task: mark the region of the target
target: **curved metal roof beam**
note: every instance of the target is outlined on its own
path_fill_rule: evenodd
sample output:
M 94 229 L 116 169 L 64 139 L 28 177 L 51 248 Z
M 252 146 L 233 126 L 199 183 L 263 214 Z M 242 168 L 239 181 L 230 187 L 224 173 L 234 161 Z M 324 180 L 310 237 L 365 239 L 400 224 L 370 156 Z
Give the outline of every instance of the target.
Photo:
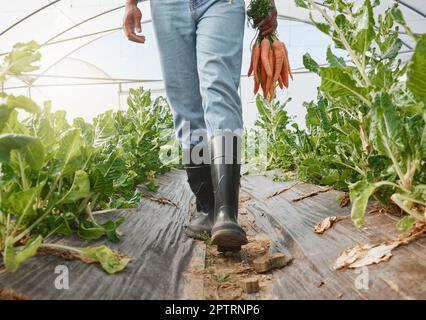
M 115 11 L 120 9 L 125 8 L 125 5 L 121 5 L 121 6 L 116 7 L 100 13 L 96 15 L 79 22 L 76 24 L 68 28 L 57 34 L 43 43 L 43 45 L 49 44 L 52 41 L 58 37 L 75 28 L 90 21 L 98 18 L 104 15 Z M 139 2 L 145 2 L 149 0 L 147 0 L 143 0 Z
M 46 45 L 53 41 L 55 39 L 73 29 L 90 21 L 98 18 L 102 16 L 115 11 L 121 9 L 125 7 L 123 4 L 122 6 L 116 7 L 100 13 L 96 15 L 81 21 L 66 29 L 55 35 L 51 38 L 44 42 L 42 45 Z
M 12 29 L 13 28 L 29 18 L 41 11 L 55 4 L 62 0 L 56 0 L 52 2 L 51 2 L 40 8 L 32 12 L 23 18 L 22 18 L 7 28 L 1 32 L 0 31 L 0 36 L 1 36 Z
M 416 13 L 420 15 L 424 18 L 426 18 L 426 14 L 421 11 L 418 9 L 408 4 L 401 0 L 397 0 L 397 2 L 398 2 L 402 5 Z
M 59 59 L 55 62 L 50 65 L 41 75 L 43 75 L 52 68 L 59 63 L 64 59 L 68 57 L 77 51 L 90 44 L 119 30 L 122 28 L 119 28 L 119 29 L 111 31 L 105 34 L 100 35 L 100 36 L 93 39 L 76 48 L 69 52 L 65 55 Z M 153 20 L 147 20 L 140 23 L 143 24 L 149 23 Z M 33 84 L 38 78 L 40 77 L 38 77 L 34 79 Z

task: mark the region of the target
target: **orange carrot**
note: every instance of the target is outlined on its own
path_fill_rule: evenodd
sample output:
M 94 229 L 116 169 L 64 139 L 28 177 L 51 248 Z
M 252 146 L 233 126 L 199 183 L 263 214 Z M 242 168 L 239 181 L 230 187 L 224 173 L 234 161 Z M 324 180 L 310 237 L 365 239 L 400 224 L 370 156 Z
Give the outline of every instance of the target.
M 282 88 L 284 87 L 281 75 L 279 75 L 278 80 L 278 82 L 280 89 L 284 89 Z
M 273 76 L 271 75 L 268 75 L 267 81 L 266 84 L 266 96 L 263 97 L 268 98 L 268 95 L 270 95 L 271 87 L 275 86 L 274 85 L 273 80 Z M 270 66 L 274 66 L 274 57 L 273 52 L 274 51 L 270 50 L 268 56 L 268 61 Z M 273 74 L 274 70 L 272 70 L 272 74 Z
M 286 58 L 285 57 L 285 61 L 287 65 L 287 71 L 293 81 L 293 76 L 289 62 L 288 55 L 288 51 L 286 46 L 283 41 L 282 44 L 282 45 L 284 49 Z
M 273 99 L 275 94 L 276 83 L 274 82 L 272 82 L 272 84 L 270 88 L 269 95 L 269 100 L 271 103 Z
M 281 71 L 280 76 L 281 74 L 282 81 L 285 87 L 288 88 L 289 84 L 289 78 L 288 65 L 287 61 L 288 59 L 285 50 L 284 51 L 284 62 Z
M 266 84 L 267 76 L 266 71 L 262 62 L 260 65 L 260 82 L 259 80 L 262 90 L 264 98 L 266 94 Z
M 273 40 L 273 46 L 275 58 L 273 81 L 275 83 L 278 79 L 280 75 L 284 61 L 284 50 L 282 44 L 279 40 L 275 40 L 274 42 Z
M 253 55 L 253 59 L 252 64 L 253 62 L 254 77 L 255 81 L 258 81 L 259 83 L 258 74 L 258 68 L 261 51 L 259 44 L 257 42 L 254 44 Z
M 260 85 L 259 80 L 258 82 L 255 78 L 254 83 L 255 81 L 254 88 L 254 95 L 256 95 L 259 89 Z
M 267 77 L 272 77 L 273 73 L 271 67 L 271 66 L 269 63 L 269 62 L 270 42 L 268 38 L 264 38 L 261 42 L 261 59 L 262 65 L 264 65 L 266 73 L 269 76 Z

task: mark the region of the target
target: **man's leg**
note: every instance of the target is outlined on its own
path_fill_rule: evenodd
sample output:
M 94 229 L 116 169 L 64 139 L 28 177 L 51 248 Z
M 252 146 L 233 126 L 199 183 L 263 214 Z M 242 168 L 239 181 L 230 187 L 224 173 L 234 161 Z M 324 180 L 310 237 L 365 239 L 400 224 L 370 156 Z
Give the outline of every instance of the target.
M 211 167 L 213 188 L 215 196 L 214 225 L 212 231 L 212 243 L 217 245 L 219 250 L 239 250 L 241 246 L 248 242 L 245 233 L 238 223 L 238 208 L 239 200 L 241 136 L 243 127 L 241 101 L 238 92 L 240 79 L 245 16 L 245 7 L 244 0 L 191 0 L 195 6 L 193 13 L 197 21 L 196 41 L 198 73 L 200 81 L 200 88 L 208 133 L 210 138 L 212 162 Z
M 206 129 L 199 86 L 199 81 L 197 69 L 196 44 L 196 24 L 191 14 L 189 0 L 151 0 L 151 9 L 155 33 L 159 48 L 164 81 L 167 95 L 173 111 L 176 133 L 183 150 L 186 154 L 190 153 L 194 145 L 198 142 L 191 139 L 193 131 L 205 131 Z M 214 202 L 210 170 L 210 164 L 201 164 L 185 157 L 184 160 L 191 160 L 185 164 L 189 185 L 196 197 L 196 215 L 186 230 L 189 236 L 196 237 L 204 232 L 210 233 L 212 227 Z

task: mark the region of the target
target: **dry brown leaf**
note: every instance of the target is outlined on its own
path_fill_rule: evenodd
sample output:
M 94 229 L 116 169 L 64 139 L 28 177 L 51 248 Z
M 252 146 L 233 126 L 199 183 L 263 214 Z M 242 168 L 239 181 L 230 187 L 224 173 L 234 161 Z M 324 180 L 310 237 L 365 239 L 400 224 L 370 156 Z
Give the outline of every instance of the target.
M 296 198 L 292 199 L 292 202 L 297 202 L 309 197 L 312 197 L 318 195 L 318 194 L 327 192 L 331 190 L 331 188 L 327 187 L 328 188 L 324 188 L 308 193 L 304 194 Z
M 340 199 L 339 207 L 341 208 L 345 207 L 350 203 L 350 199 L 349 194 L 350 193 L 346 192 L 345 193 L 341 200 Z
M 426 222 L 418 222 L 412 229 L 411 231 L 400 235 L 395 239 L 374 244 L 356 245 L 347 249 L 345 249 L 337 259 L 333 267 L 336 270 L 344 268 L 357 268 L 374 264 L 389 260 L 392 256 L 392 250 L 401 245 L 409 243 L 419 238 L 426 233 Z
M 398 236 L 397 238 L 400 242 L 402 244 L 407 244 L 419 238 L 426 233 L 426 222 L 418 221 L 413 227 L 411 230 Z
M 284 187 L 280 189 L 279 190 L 274 192 L 265 198 L 268 199 L 269 199 L 287 191 L 294 187 L 294 186 L 298 184 L 299 183 L 294 183 L 293 185 Z
M 386 243 L 359 245 L 354 246 L 343 251 L 336 261 L 333 267 L 336 270 L 344 268 L 356 268 L 378 263 L 389 260 L 392 256 L 391 251 L 400 244 L 397 242 L 391 242 Z
M 141 197 L 163 204 L 174 206 L 179 209 L 179 205 L 171 200 L 167 198 L 162 196 L 158 196 L 150 194 L 147 194 L 141 193 Z
M 0 288 L 0 300 L 31 300 L 30 296 L 27 295 L 22 293 L 17 292 L 9 288 Z
M 38 250 L 37 254 L 46 255 L 51 255 L 58 256 L 66 260 L 79 260 L 87 264 L 96 263 L 96 260 L 95 260 L 91 258 L 86 255 L 79 254 L 78 252 L 52 247 L 42 247 Z M 116 250 L 112 250 L 121 258 L 130 258 L 131 260 L 131 257 L 124 254 Z
M 246 202 L 250 200 L 251 200 L 251 196 L 247 195 L 242 195 L 241 197 L 240 195 L 239 202 L 242 203 Z
M 349 217 L 350 216 L 331 216 L 326 218 L 317 224 L 314 228 L 314 232 L 320 234 L 324 233 L 325 231 L 329 229 L 337 222 L 345 219 Z

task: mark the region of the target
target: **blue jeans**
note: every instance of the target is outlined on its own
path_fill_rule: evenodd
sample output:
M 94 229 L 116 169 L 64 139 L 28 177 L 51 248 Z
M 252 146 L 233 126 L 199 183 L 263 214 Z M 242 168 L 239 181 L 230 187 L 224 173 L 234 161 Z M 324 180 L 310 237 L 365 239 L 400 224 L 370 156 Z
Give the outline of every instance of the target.
M 244 0 L 180 0 L 151 0 L 151 11 L 155 33 L 159 48 L 166 93 L 172 108 L 177 136 L 183 148 L 188 148 L 203 139 L 198 139 L 202 131 L 208 137 L 221 130 L 242 131 L 243 126 L 241 100 L 238 92 L 241 70 L 243 41 L 245 18 L 245 7 Z

